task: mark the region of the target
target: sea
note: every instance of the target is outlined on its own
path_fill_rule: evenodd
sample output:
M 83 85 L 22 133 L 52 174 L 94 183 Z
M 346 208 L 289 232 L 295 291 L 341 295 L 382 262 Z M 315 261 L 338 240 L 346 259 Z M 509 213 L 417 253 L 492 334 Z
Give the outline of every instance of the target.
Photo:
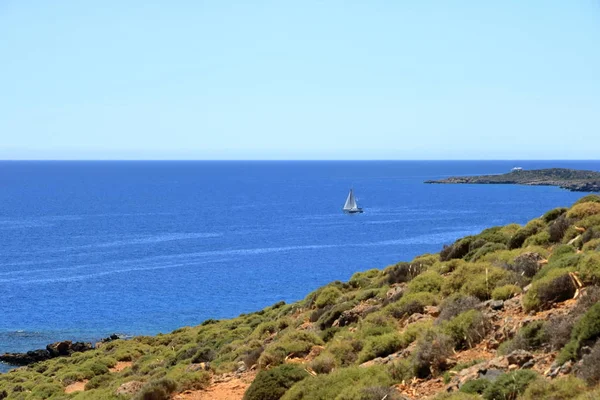
M 422 182 L 451 176 L 505 173 L 516 166 L 526 169 L 561 167 L 600 171 L 600 161 L 0 161 L 0 353 L 29 351 L 59 340 L 94 341 L 113 333 L 130 335 L 166 333 L 183 326 L 196 325 L 209 318 L 222 319 L 258 310 L 279 301 L 295 302 L 313 290 L 335 280 L 347 281 L 353 273 L 413 259 L 416 255 L 439 251 L 443 245 L 491 226 L 525 222 L 555 207 L 568 206 L 584 195 L 552 187 L 504 185 L 435 185 Z M 350 188 L 354 189 L 359 204 L 366 212 L 347 216 L 341 210 Z M 0 373 L 10 366 L 0 365 Z

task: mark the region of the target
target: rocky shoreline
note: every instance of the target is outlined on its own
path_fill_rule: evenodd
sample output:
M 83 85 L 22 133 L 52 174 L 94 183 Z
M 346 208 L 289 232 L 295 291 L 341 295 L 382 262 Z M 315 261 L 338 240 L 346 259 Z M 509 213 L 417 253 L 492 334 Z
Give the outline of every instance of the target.
M 7 353 L 0 355 L 0 362 L 15 366 L 26 366 L 38 362 L 47 360 L 58 357 L 71 355 L 72 353 L 85 352 L 100 347 L 103 343 L 107 343 L 125 337 L 122 335 L 113 334 L 102 339 L 94 345 L 89 342 L 82 342 L 62 341 L 48 344 L 45 349 L 39 349 L 33 350 L 23 353 Z
M 554 168 L 550 169 L 530 170 L 516 170 L 509 173 L 497 175 L 466 176 L 460 177 L 451 177 L 439 180 L 428 180 L 423 183 L 431 184 L 512 184 L 542 186 L 557 186 L 563 189 L 576 192 L 600 192 L 600 172 L 583 170 L 578 170 L 559 168 Z

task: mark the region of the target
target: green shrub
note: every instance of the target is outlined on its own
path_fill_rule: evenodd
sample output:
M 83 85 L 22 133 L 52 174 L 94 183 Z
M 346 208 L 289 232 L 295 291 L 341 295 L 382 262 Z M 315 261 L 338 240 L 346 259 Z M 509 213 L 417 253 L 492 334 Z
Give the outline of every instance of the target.
M 281 364 L 287 356 L 292 355 L 298 357 L 302 357 L 306 356 L 314 345 L 324 345 L 323 341 L 316 335 L 312 333 L 304 331 L 290 331 L 277 340 L 267 346 L 258 359 L 258 363 L 259 367 L 264 368 Z
M 525 226 L 517 231 L 510 239 L 508 243 L 508 249 L 514 249 L 522 247 L 526 239 L 534 235 L 544 228 L 545 226 L 544 222 L 538 219 L 531 221 Z
M 486 263 L 466 263 L 460 265 L 450 276 L 446 278 L 442 286 L 442 293 L 446 295 L 450 295 L 458 292 L 476 297 L 482 300 L 487 300 L 491 297 L 491 293 L 496 286 L 508 277 L 509 272 L 505 270 Z
M 412 279 L 408 285 L 408 289 L 409 293 L 427 292 L 436 294 L 440 291 L 443 281 L 443 277 L 436 272 L 432 271 L 424 272 Z
M 360 399 L 362 395 L 363 390 L 370 387 L 379 386 L 389 387 L 393 382 L 385 367 L 380 366 L 366 368 L 360 367 L 343 368 L 326 375 L 319 375 L 315 377 L 310 377 L 297 383 L 283 395 L 282 400 L 305 400 Z
M 435 376 L 445 370 L 447 366 L 446 362 L 447 358 L 451 355 L 454 344 L 450 337 L 437 331 L 430 329 L 424 333 L 422 337 L 418 340 L 416 348 L 412 359 L 413 369 L 416 376 L 420 378 L 426 378 L 433 375 Z
M 449 320 L 464 312 L 468 311 L 477 307 L 481 302 L 480 300 L 475 297 L 465 295 L 460 293 L 456 293 L 447 297 L 443 302 L 440 307 L 440 314 L 437 319 L 435 323 L 441 323 Z
M 583 245 L 582 250 L 585 251 L 583 252 L 592 250 L 595 251 L 600 251 L 600 239 L 593 239 Z
M 460 392 L 472 394 L 482 394 L 488 387 L 491 383 L 488 379 L 475 379 L 465 382 L 460 388 Z
M 577 265 L 577 270 L 579 274 L 579 277 L 584 284 L 591 285 L 596 285 L 600 283 L 600 254 L 596 253 L 588 254 L 581 257 Z
M 525 295 L 522 300 L 523 306 L 526 311 L 546 309 L 556 302 L 561 302 L 571 298 L 575 295 L 576 288 L 571 278 L 566 270 L 552 270 L 543 278 L 535 281 L 530 289 Z
M 457 392 L 453 393 L 441 393 L 435 396 L 432 400 L 480 400 L 480 397 L 476 395 L 460 392 Z
M 485 255 L 493 253 L 500 250 L 506 250 L 507 246 L 502 243 L 486 243 L 486 244 L 472 252 L 468 253 L 471 254 L 466 258 L 470 261 L 475 261 L 479 260 L 485 256 Z
M 359 355 L 359 364 L 377 357 L 383 357 L 398 351 L 402 346 L 402 336 L 395 332 L 394 332 L 367 338 L 365 345 Z
M 348 366 L 354 364 L 358 358 L 358 354 L 362 349 L 362 342 L 353 337 L 345 337 L 337 337 L 328 345 L 327 350 L 333 355 L 340 366 Z
M 384 271 L 386 278 L 387 283 L 391 285 L 397 283 L 408 282 L 421 273 L 426 270 L 426 266 L 420 263 L 412 263 L 402 262 L 386 268 Z
M 327 286 L 321 290 L 317 296 L 315 300 L 315 306 L 318 308 L 322 308 L 328 305 L 333 305 L 338 298 L 342 296 L 342 292 L 337 287 L 331 286 Z
M 600 303 L 596 303 L 579 319 L 573 328 L 570 340 L 560 353 L 558 357 L 558 360 L 561 364 L 569 360 L 576 360 L 580 355 L 579 353 L 582 346 L 592 343 L 600 337 Z
M 310 375 L 305 370 L 298 366 L 291 364 L 286 364 L 271 369 L 267 371 L 260 371 L 244 395 L 244 400 L 279 400 L 286 392 L 290 388 L 297 382 L 299 382 Z
M 538 400 L 542 399 L 551 400 L 567 400 L 572 399 L 585 392 L 586 388 L 585 383 L 579 379 L 572 377 L 563 377 L 551 381 L 543 379 L 539 379 L 532 382 L 528 387 L 521 398 L 523 400 Z
M 152 381 L 143 386 L 139 393 L 133 398 L 136 400 L 168 400 L 171 398 L 171 394 L 177 389 L 177 384 L 172 380 L 163 378 L 155 381 Z
M 492 291 L 492 299 L 497 300 L 507 300 L 521 293 L 521 288 L 515 285 L 509 285 L 511 284 L 498 287 Z
M 475 240 L 472 236 L 457 240 L 454 244 L 449 246 L 445 246 L 440 253 L 440 261 L 448 261 L 452 259 L 459 259 L 465 257 L 471 250 L 471 243 Z
M 548 230 L 549 238 L 550 242 L 554 243 L 558 243 L 564 238 L 565 234 L 571 225 L 572 221 L 567 218 L 565 214 L 561 215 L 555 220 L 550 223 Z
M 593 202 L 600 203 L 600 196 L 595 194 L 590 194 L 582 197 L 575 202 L 574 205 L 576 205 L 584 203 L 588 203 Z
M 465 312 L 442 324 L 442 330 L 453 340 L 455 348 L 458 349 L 471 348 L 482 340 L 491 327 L 488 320 L 484 317 L 482 313 L 476 310 L 471 310 Z
M 402 297 L 399 301 L 392 303 L 386 307 L 387 312 L 396 318 L 403 318 L 416 313 L 423 313 L 425 306 L 437 304 L 437 297 L 431 293 L 425 292 L 421 292 L 417 293 L 412 293 Z
M 357 304 L 354 302 L 343 302 L 343 303 L 335 305 L 333 307 L 326 309 L 326 311 L 322 313 L 316 322 L 321 330 L 324 330 L 331 327 L 336 320 L 341 316 L 343 312 L 351 309 Z M 325 310 L 324 308 L 320 310 Z
M 90 390 L 98 388 L 106 385 L 113 380 L 113 378 L 110 374 L 107 374 L 103 375 L 99 375 L 94 377 L 88 381 L 85 385 L 85 390 Z
M 32 388 L 31 393 L 35 398 L 44 399 L 48 399 L 56 395 L 63 393 L 63 386 L 53 383 L 42 383 L 37 385 Z
M 524 393 L 528 386 L 538 378 L 538 374 L 530 370 L 519 370 L 504 374 L 497 378 L 483 393 L 483 398 L 486 400 L 516 400 L 518 396 Z
M 542 218 L 544 222 L 548 223 L 555 220 L 562 215 L 567 211 L 567 208 L 562 207 L 560 208 L 556 208 L 545 213 Z
M 594 215 L 600 213 L 600 203 L 596 202 L 582 202 L 584 203 L 579 203 L 573 206 L 567 213 L 567 217 L 570 218 L 580 219 Z
M 545 246 L 549 245 L 551 241 L 550 237 L 550 233 L 548 231 L 544 230 L 544 231 L 539 232 L 534 235 L 531 236 L 526 239 L 523 244 L 524 247 L 533 246 Z
M 381 275 L 381 271 L 377 269 L 372 269 L 367 271 L 362 272 L 358 272 L 352 275 L 352 276 L 348 282 L 353 288 L 365 288 L 370 287 L 374 279 Z
M 327 352 L 323 352 L 310 363 L 312 370 L 319 374 L 329 373 L 335 368 L 337 363 L 335 358 L 332 354 Z
M 533 321 L 522 327 L 513 339 L 503 342 L 498 350 L 498 354 L 508 354 L 515 350 L 521 349 L 530 351 L 538 349 L 547 344 L 548 344 L 551 338 L 549 336 L 546 322 L 542 320 L 536 320 L 538 321 Z

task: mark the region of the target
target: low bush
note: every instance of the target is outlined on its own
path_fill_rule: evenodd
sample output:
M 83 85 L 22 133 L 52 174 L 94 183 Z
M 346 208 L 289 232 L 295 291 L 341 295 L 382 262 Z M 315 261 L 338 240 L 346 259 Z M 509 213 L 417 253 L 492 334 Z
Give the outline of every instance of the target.
M 425 306 L 437 304 L 437 297 L 431 293 L 425 292 L 421 292 L 417 293 L 414 293 L 403 296 L 398 302 L 389 304 L 386 308 L 387 312 L 396 318 L 403 318 L 416 313 L 423 313 Z
M 440 307 L 440 314 L 437 319 L 435 323 L 440 323 L 451 319 L 462 313 L 476 308 L 481 302 L 480 300 L 475 297 L 462 294 L 459 293 L 448 296 L 442 303 Z
M 152 381 L 143 386 L 142 388 L 134 398 L 136 400 L 167 400 L 171 399 L 171 394 L 176 391 L 177 387 L 177 383 L 170 379 L 163 378 L 155 381 Z
M 491 293 L 496 286 L 508 277 L 509 272 L 501 268 L 496 267 L 486 263 L 466 263 L 460 265 L 450 276 L 446 278 L 442 286 L 442 294 L 449 295 L 456 293 L 461 293 L 479 298 L 481 300 L 487 300 L 491 298 Z
M 277 340 L 267 346 L 258 359 L 258 364 L 260 368 L 264 368 L 281 364 L 287 356 L 293 355 L 297 357 L 301 357 L 306 356 L 314 345 L 323 345 L 323 341 L 315 334 L 304 331 L 290 331 Z
M 372 269 L 367 271 L 362 272 L 358 272 L 352 275 L 352 276 L 348 282 L 353 288 L 365 288 L 370 287 L 374 279 L 381 275 L 381 271 L 377 269 Z
M 483 339 L 490 328 L 490 322 L 484 317 L 482 313 L 476 310 L 471 310 L 465 312 L 442 324 L 442 330 L 453 340 L 454 346 L 457 349 L 471 348 Z
M 584 284 L 589 285 L 596 285 L 600 283 L 600 254 L 596 253 L 586 254 L 580 258 L 576 268 L 579 274 L 579 277 Z
M 401 349 L 402 345 L 402 336 L 394 331 L 383 335 L 370 337 L 367 339 L 362 350 L 359 355 L 358 360 L 359 364 L 377 357 L 383 357 L 393 353 Z
M 445 370 L 447 366 L 447 359 L 453 352 L 454 343 L 450 337 L 442 333 L 430 329 L 424 333 L 423 337 L 419 339 L 412 359 L 413 369 L 416 376 L 420 378 L 426 378 L 433 375 L 435 376 Z
M 497 351 L 501 354 L 508 354 L 515 350 L 525 350 L 530 351 L 539 349 L 548 344 L 550 338 L 548 334 L 547 323 L 541 319 L 536 321 L 533 321 L 522 327 L 518 332 L 513 339 L 503 342 Z
M 533 246 L 545 246 L 549 245 L 551 241 L 550 237 L 550 233 L 548 231 L 544 230 L 544 231 L 539 232 L 529 237 L 524 241 L 523 245 L 524 247 Z
M 518 396 L 524 393 L 528 386 L 538 378 L 538 374 L 530 370 L 519 370 L 504 374 L 497 378 L 483 393 L 483 398 L 486 400 L 516 400 Z
M 526 225 L 520 229 L 512 236 L 508 242 L 508 249 L 514 249 L 522 247 L 526 239 L 534 235 L 545 227 L 544 221 L 537 219 L 531 221 Z
M 443 393 L 439 394 L 432 399 L 433 400 L 480 400 L 479 396 L 467 393 L 460 392 L 456 392 L 454 393 Z
M 85 385 L 85 390 L 89 390 L 101 387 L 106 385 L 113 380 L 113 377 L 109 374 L 105 374 L 107 375 L 102 375 L 96 376 L 89 380 Z
M 567 212 L 567 218 L 581 219 L 593 215 L 600 213 L 600 203 L 593 201 L 595 202 L 584 202 L 576 204 Z
M 572 377 L 566 377 L 553 380 L 539 379 L 532 382 L 525 391 L 521 399 L 524 400 L 538 400 L 542 399 L 549 400 L 567 400 L 572 399 L 585 392 L 586 388 L 585 383 L 579 379 Z
M 327 349 L 335 358 L 339 366 L 348 366 L 354 364 L 358 358 L 358 354 L 362 349 L 362 342 L 353 337 L 336 337 L 329 345 Z
M 582 364 L 580 368 L 578 368 L 578 375 L 586 381 L 590 386 L 594 386 L 600 383 L 600 341 L 596 341 L 596 344 L 592 348 L 590 353 L 582 357 Z
M 565 234 L 573 222 L 563 214 L 553 221 L 549 226 L 548 231 L 549 237 L 549 241 L 553 243 L 560 243 L 565 235 Z
M 522 300 L 523 306 L 526 311 L 537 310 L 542 310 L 548 308 L 554 303 L 564 301 L 573 297 L 575 293 L 576 288 L 572 280 L 567 271 L 561 270 L 551 270 L 545 277 L 534 282 L 531 288 L 525 295 Z
M 336 367 L 336 359 L 332 354 L 327 352 L 323 352 L 310 363 L 311 369 L 318 374 L 329 373 Z
M 600 251 L 600 239 L 592 239 L 583 245 L 582 249 L 584 252 L 592 250 L 593 251 Z
M 471 261 L 475 261 L 479 260 L 485 256 L 485 255 L 493 253 L 500 250 L 506 250 L 507 246 L 502 243 L 486 243 L 486 244 L 475 250 L 469 253 L 468 257 L 464 257 Z
M 454 244 L 449 246 L 445 246 L 440 252 L 440 261 L 448 261 L 452 259 L 459 259 L 464 257 L 470 252 L 471 248 L 471 242 L 474 240 L 472 236 L 457 240 Z
M 588 346 L 594 343 L 600 336 L 600 303 L 596 303 L 576 322 L 571 333 L 571 339 L 559 354 L 558 360 L 561 364 L 569 360 L 577 360 L 580 356 L 580 351 L 583 346 Z
M 436 294 L 440 291 L 443 281 L 443 277 L 439 273 L 432 271 L 424 272 L 412 279 L 408 285 L 408 289 L 409 293 L 427 292 Z
M 544 222 L 548 223 L 555 220 L 561 216 L 561 215 L 565 214 L 568 209 L 563 207 L 559 207 L 561 208 L 556 208 L 545 213 L 542 218 Z
M 420 263 L 412 263 L 402 262 L 389 267 L 384 270 L 384 275 L 385 273 L 387 283 L 391 285 L 392 284 L 399 283 L 408 282 L 418 275 L 426 270 L 426 266 Z
M 244 400 L 279 400 L 293 385 L 309 376 L 305 370 L 298 366 L 291 364 L 286 364 L 271 369 L 267 371 L 260 371 L 244 395 Z
M 371 387 L 378 386 L 389 387 L 393 382 L 385 367 L 380 366 L 366 368 L 360 367 L 353 367 L 336 370 L 329 374 L 312 377 L 303 380 L 297 383 L 283 395 L 282 400 L 311 400 L 352 399 L 361 399 L 364 390 Z
M 341 290 L 334 286 L 327 286 L 321 290 L 317 296 L 315 300 L 315 306 L 318 308 L 322 308 L 326 306 L 335 304 L 337 299 L 342 296 Z
M 579 204 L 593 202 L 600 203 L 600 196 L 595 194 L 590 194 L 582 197 L 575 202 L 574 205 L 578 205 Z
M 504 286 L 498 287 L 492 291 L 492 299 L 497 300 L 507 300 L 523 292 L 519 286 L 509 284 Z
M 485 379 L 476 379 L 465 382 L 460 388 L 460 392 L 472 394 L 482 394 L 490 385 L 492 381 Z
M 388 364 L 388 372 L 389 374 L 395 382 L 407 382 L 414 377 L 414 368 L 410 361 L 406 359 L 395 359 L 392 363 Z

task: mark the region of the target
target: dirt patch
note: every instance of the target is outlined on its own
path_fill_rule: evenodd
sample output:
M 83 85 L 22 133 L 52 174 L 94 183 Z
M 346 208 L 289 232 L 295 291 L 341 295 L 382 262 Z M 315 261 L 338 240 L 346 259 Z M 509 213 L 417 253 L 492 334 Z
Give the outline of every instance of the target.
M 123 370 L 132 366 L 132 362 L 130 361 L 118 361 L 115 366 L 109 369 L 110 372 L 114 373 L 119 372 Z
M 89 380 L 85 380 L 83 381 L 79 381 L 71 384 L 66 387 L 65 388 L 65 393 L 68 394 L 76 392 L 84 391 L 85 389 L 85 385 L 88 381 Z
M 210 386 L 206 390 L 188 391 L 175 395 L 173 399 L 176 400 L 242 400 L 245 392 L 255 377 L 256 373 L 254 371 L 238 376 L 219 376 L 214 378 Z

